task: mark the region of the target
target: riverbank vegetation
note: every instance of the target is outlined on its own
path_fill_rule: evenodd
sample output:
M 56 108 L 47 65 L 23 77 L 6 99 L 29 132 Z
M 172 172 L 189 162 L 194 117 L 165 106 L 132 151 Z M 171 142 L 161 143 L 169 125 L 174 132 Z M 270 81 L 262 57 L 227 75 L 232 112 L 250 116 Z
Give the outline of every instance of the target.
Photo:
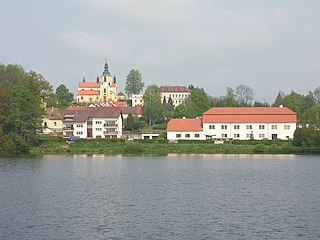
M 292 141 L 238 141 L 230 141 L 223 144 L 215 144 L 211 141 L 192 141 L 188 140 L 180 141 L 177 143 L 169 143 L 166 139 L 158 140 L 133 140 L 129 141 L 124 139 L 81 139 L 71 142 L 69 142 L 64 139 L 57 137 L 44 137 L 40 139 L 40 143 L 38 146 L 31 149 L 31 153 L 36 154 L 64 154 L 68 153 L 73 154 L 80 154 L 84 153 L 89 154 L 93 154 L 97 153 L 102 154 L 166 154 L 170 153 L 185 154 L 306 154 L 311 153 L 316 154 L 320 153 L 320 147 L 302 146 L 294 146 Z

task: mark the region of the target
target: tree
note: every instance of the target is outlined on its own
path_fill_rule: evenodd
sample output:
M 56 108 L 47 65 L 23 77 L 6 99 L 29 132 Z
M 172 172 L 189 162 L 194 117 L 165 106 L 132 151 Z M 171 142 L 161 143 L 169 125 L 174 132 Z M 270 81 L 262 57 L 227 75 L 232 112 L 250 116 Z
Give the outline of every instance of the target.
M 304 96 L 293 91 L 290 93 L 291 94 L 284 97 L 282 103 L 283 101 L 283 106 L 287 107 L 293 111 L 297 113 L 297 116 L 299 120 L 303 112 L 303 110 Z
M 202 114 L 210 108 L 210 99 L 206 92 L 205 92 L 203 88 L 193 88 L 190 95 L 190 99 L 194 105 L 196 114 L 196 116 L 202 116 Z
M 149 85 L 151 86 L 148 86 L 144 94 L 143 99 L 144 101 L 142 117 L 150 125 L 154 125 L 152 124 L 163 122 L 163 105 L 161 102 L 161 94 L 159 89 L 158 86 L 154 85 Z
M 56 89 L 55 95 L 56 95 L 58 102 L 58 107 L 65 108 L 69 106 L 72 101 L 74 96 L 64 84 L 60 84 Z
M 167 103 L 164 96 L 163 104 L 164 112 L 164 116 L 166 120 L 171 120 L 169 119 L 173 118 L 174 114 L 174 106 L 173 101 L 171 97 L 170 96 Z
M 31 71 L 27 73 L 21 66 L 15 65 L 0 65 L 0 147 L 0 151 L 27 151 L 30 144 L 35 144 L 37 141 L 38 133 L 42 128 L 42 118 L 45 114 L 44 101 L 48 95 L 52 94 L 52 88 L 48 82 L 38 73 Z
M 283 105 L 283 100 L 286 95 L 283 93 L 285 92 L 279 91 L 274 103 L 272 105 L 273 107 L 277 107 L 281 105 Z
M 320 104 L 320 87 L 317 87 L 313 92 L 314 97 L 316 102 L 316 104 Z
M 234 89 L 230 88 L 232 87 L 227 87 L 226 91 L 227 91 L 226 95 L 223 99 L 223 105 L 226 107 L 233 107 L 237 106 L 236 96 L 235 93 Z
M 250 105 L 252 100 L 253 100 L 254 94 L 253 89 L 245 85 L 242 84 L 236 87 L 236 95 L 239 107 L 240 106 L 248 106 Z
M 306 127 L 311 127 L 315 128 L 320 129 L 320 105 L 316 105 L 312 107 L 307 109 L 303 114 L 301 118 L 301 123 Z
M 132 69 L 127 76 L 125 86 L 125 91 L 129 97 L 133 95 L 131 94 L 137 94 L 141 93 L 143 88 L 144 88 L 144 83 L 142 82 L 142 78 L 140 73 L 138 70 L 134 69 Z

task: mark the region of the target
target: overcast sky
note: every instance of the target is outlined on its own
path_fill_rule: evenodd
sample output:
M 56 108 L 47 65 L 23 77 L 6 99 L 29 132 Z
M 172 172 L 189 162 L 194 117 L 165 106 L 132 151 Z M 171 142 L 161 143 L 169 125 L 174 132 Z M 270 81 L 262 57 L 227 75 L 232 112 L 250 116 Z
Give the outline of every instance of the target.
M 164 85 L 192 85 L 204 88 L 209 95 L 217 96 L 225 95 L 227 86 L 234 88 L 241 84 L 249 86 L 255 91 L 255 100 L 273 102 L 277 94 L 281 90 L 288 94 L 293 90 L 304 95 L 320 85 L 320 0 L 314 0 L 0 0 L 0 19 L 1 23 L 0 48 L 0 62 L 4 64 L 15 63 L 21 65 L 27 70 L 34 70 L 42 74 L 55 88 L 60 84 L 65 84 L 72 92 L 76 92 L 77 84 L 85 77 L 87 81 L 95 81 L 96 77 L 102 73 L 105 59 L 108 60 L 110 73 L 117 76 L 119 90 L 123 91 L 127 74 L 134 68 L 140 71 L 146 86 L 151 84 Z

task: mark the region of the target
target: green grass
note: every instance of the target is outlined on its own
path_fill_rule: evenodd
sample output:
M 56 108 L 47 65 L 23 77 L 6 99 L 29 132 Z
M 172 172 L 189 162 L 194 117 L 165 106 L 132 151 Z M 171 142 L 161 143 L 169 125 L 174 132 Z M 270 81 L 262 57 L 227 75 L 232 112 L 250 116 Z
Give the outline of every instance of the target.
M 80 139 L 69 144 L 64 138 L 41 138 L 40 145 L 31 149 L 30 153 L 37 154 L 62 154 L 69 153 L 73 154 L 84 153 L 119 154 L 137 154 L 141 153 L 148 154 L 165 154 L 170 153 L 193 154 L 305 154 L 309 153 L 316 154 L 320 154 L 320 148 L 303 148 L 294 147 L 291 142 L 285 141 L 278 142 L 268 141 L 258 141 L 250 142 L 246 141 L 228 142 L 224 144 L 215 144 L 209 141 L 179 141 L 179 143 L 170 143 L 166 140 L 141 140 L 127 141 L 123 139 Z

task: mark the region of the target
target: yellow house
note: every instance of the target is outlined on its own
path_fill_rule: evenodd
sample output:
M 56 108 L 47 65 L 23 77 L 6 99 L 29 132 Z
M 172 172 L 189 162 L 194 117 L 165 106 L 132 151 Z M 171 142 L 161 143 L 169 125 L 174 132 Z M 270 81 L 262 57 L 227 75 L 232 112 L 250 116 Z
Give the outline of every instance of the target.
M 113 102 L 117 102 L 117 83 L 116 78 L 111 75 L 109 71 L 107 62 L 106 62 L 104 67 L 104 71 L 100 77 L 97 77 L 97 81 L 95 82 L 86 82 L 84 81 L 79 83 L 78 87 L 77 96 L 77 102 L 80 103 L 103 103 L 111 101 Z
M 132 107 L 140 106 L 142 107 L 144 102 L 143 101 L 143 95 L 141 94 L 132 94 Z
M 62 135 L 63 129 L 63 111 L 58 109 L 59 108 L 55 108 L 51 107 L 53 108 L 47 108 L 46 110 L 47 114 L 43 119 L 43 134 Z

